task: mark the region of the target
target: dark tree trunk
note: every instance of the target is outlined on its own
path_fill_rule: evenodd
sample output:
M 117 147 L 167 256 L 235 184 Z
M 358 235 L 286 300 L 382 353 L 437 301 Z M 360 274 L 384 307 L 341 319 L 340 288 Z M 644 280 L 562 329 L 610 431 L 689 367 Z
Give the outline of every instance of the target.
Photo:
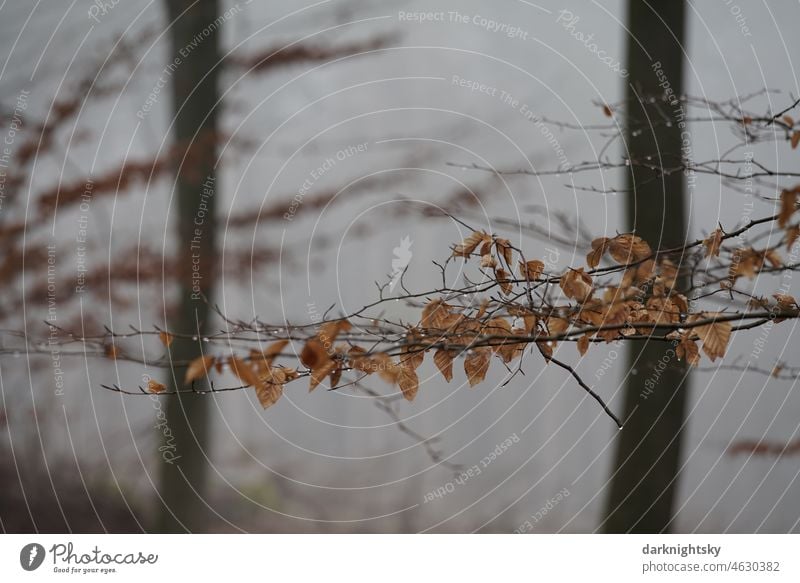
M 629 532 L 652 533 L 667 530 L 671 520 L 685 414 L 687 371 L 683 362 L 678 361 L 670 344 L 662 342 L 638 341 L 630 346 L 625 384 L 625 426 L 619 435 L 605 525 L 607 532 Z M 627 80 L 628 126 L 626 131 L 627 155 L 633 160 L 650 160 L 664 167 L 674 167 L 681 161 L 682 133 L 686 131 L 682 104 L 676 99 L 663 100 L 667 82 L 676 96 L 682 95 L 685 7 L 683 0 L 652 2 L 628 0 L 627 62 L 630 75 Z M 634 165 L 628 176 L 627 225 L 656 249 L 684 243 L 688 226 L 684 198 L 684 172 L 661 175 Z M 649 97 L 657 97 L 655 104 L 648 101 Z
M 170 213 L 174 215 L 178 235 L 176 254 L 178 265 L 174 273 L 179 279 L 179 299 L 176 312 L 169 317 L 169 330 L 195 333 L 199 339 L 208 329 L 209 310 L 203 296 L 210 300 L 215 263 L 214 226 L 214 200 L 216 196 L 217 120 L 219 53 L 219 0 L 166 0 L 167 11 L 170 22 L 171 49 L 170 54 L 174 139 L 176 146 L 176 182 Z M 209 514 L 206 504 L 209 457 L 209 403 L 206 397 L 191 395 L 169 396 L 165 409 L 169 438 L 163 438 L 160 489 L 163 504 L 157 527 L 162 533 L 205 530 Z M 191 360 L 200 355 L 204 343 L 176 339 L 170 348 L 173 361 Z M 182 375 L 175 373 L 171 388 L 184 388 Z

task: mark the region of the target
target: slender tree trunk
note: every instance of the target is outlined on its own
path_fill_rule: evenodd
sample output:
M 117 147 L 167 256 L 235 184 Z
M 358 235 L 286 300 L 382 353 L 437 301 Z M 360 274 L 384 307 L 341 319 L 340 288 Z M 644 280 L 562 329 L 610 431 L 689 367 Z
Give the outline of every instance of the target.
M 604 528 L 610 532 L 636 532 L 651 533 L 667 530 L 671 520 L 684 421 L 687 386 L 687 371 L 683 362 L 679 362 L 671 345 L 663 342 L 640 341 L 632 344 L 628 353 L 628 372 L 625 381 L 625 426 L 619 437 Z M 650 160 L 665 167 L 675 166 L 682 158 L 682 133 L 686 131 L 682 105 L 677 99 L 661 100 L 668 85 L 677 97 L 682 94 L 685 6 L 683 0 L 656 1 L 628 0 L 627 60 L 629 73 L 627 95 L 629 124 L 626 131 L 627 155 L 633 160 Z M 684 242 L 688 227 L 684 196 L 684 176 L 682 172 L 660 175 L 634 165 L 628 177 L 629 192 L 626 206 L 628 226 L 655 248 L 679 245 Z M 648 101 L 653 96 L 658 97 L 655 103 Z
M 183 332 L 192 331 L 200 340 L 207 331 L 209 312 L 205 297 L 210 300 L 215 263 L 214 216 L 218 86 L 219 44 L 218 0 L 167 0 L 171 45 L 170 58 L 176 156 L 176 186 L 170 211 L 176 221 L 178 237 L 176 253 L 178 263 L 175 273 L 179 279 L 179 300 L 176 312 L 169 319 L 169 330 Z M 160 491 L 163 503 L 157 527 L 162 532 L 199 531 L 206 527 L 209 513 L 205 504 L 209 463 L 209 411 L 207 398 L 190 394 L 169 397 L 165 410 L 168 433 L 163 431 Z M 176 339 L 170 347 L 171 357 L 174 361 L 190 360 L 202 354 L 203 342 Z M 172 380 L 172 388 L 183 388 L 180 368 Z

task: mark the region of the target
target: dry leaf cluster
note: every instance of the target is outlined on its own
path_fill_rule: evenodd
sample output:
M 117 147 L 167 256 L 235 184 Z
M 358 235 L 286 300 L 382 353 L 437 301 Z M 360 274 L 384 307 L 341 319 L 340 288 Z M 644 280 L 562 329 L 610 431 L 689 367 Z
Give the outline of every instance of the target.
M 414 400 L 420 389 L 418 370 L 428 354 L 445 382 L 454 380 L 457 361 L 470 388 L 484 381 L 495 358 L 511 375 L 521 371 L 524 350 L 534 346 L 543 357 L 542 363 L 555 362 L 567 369 L 588 389 L 571 367 L 554 358 L 558 345 L 573 341 L 581 357 L 595 344 L 637 339 L 671 342 L 679 359 L 697 367 L 703 354 L 712 362 L 725 357 L 734 331 L 747 318 L 767 318 L 777 322 L 796 316 L 799 306 L 793 297 L 783 292 L 774 293 L 773 301 L 736 289 L 738 280 L 752 280 L 766 270 L 787 269 L 779 248 L 793 245 L 800 227 L 792 223 L 800 187 L 782 191 L 777 214 L 760 222 L 774 224 L 785 233 L 782 243 L 759 249 L 732 241 L 740 232 L 728 233 L 719 225 L 707 237 L 676 249 L 653 250 L 650 244 L 632 232 L 594 239 L 584 265 L 569 266 L 557 273 L 548 273 L 544 260 L 527 258 L 510 240 L 476 229 L 463 240 L 452 246 L 448 263 L 462 259 L 481 275 L 464 288 L 437 290 L 428 294 L 416 323 L 383 321 L 360 314 L 325 321 L 309 334 L 307 328 L 285 329 L 286 338 L 275 338 L 262 350 L 251 350 L 249 354 L 228 356 L 204 355 L 187 364 L 184 382 L 190 386 L 214 373 L 232 372 L 245 387 L 251 387 L 265 409 L 279 401 L 288 382 L 307 377 L 310 391 L 323 384 L 330 390 L 353 384 L 373 375 L 396 387 L 406 400 Z M 722 273 L 702 286 L 716 280 L 717 290 L 747 298 L 744 310 L 704 310 L 691 296 L 698 289 L 687 285 L 687 269 L 696 270 L 705 261 L 705 274 Z M 161 342 L 169 349 L 176 336 L 160 331 Z M 166 387 L 153 381 L 147 391 L 161 394 Z

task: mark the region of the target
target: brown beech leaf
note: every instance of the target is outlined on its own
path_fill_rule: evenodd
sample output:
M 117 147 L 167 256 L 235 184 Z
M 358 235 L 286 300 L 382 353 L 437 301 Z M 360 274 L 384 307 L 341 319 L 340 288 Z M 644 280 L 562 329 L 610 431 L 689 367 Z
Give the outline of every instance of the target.
M 335 320 L 337 321 L 326 322 L 321 325 L 317 334 L 317 338 L 328 351 L 339 334 L 340 333 L 350 330 L 353 326 L 346 320 Z
M 497 238 L 495 241 L 496 251 L 497 249 L 498 256 L 502 256 L 507 266 L 511 269 L 512 267 L 512 250 L 510 240 L 502 238 Z
M 659 261 L 658 268 L 659 275 L 657 279 L 665 285 L 668 288 L 672 289 L 675 285 L 677 281 L 679 273 L 678 267 L 671 260 L 664 258 Z
M 675 307 L 679 310 L 680 313 L 685 314 L 689 312 L 689 302 L 688 298 L 684 295 L 679 293 L 674 293 L 670 298 Z
M 170 333 L 162 331 L 158 335 L 160 340 L 165 347 L 169 347 L 173 342 L 175 337 Z
M 245 385 L 256 386 L 259 384 L 259 377 L 255 370 L 246 362 L 235 356 L 229 357 L 227 362 L 229 367 L 235 376 L 237 376 Z
M 649 259 L 630 267 L 625 270 L 620 286 L 623 288 L 629 288 L 632 286 L 653 280 L 656 276 L 656 265 L 654 260 Z
M 695 327 L 694 331 L 703 342 L 703 350 L 710 359 L 714 361 L 719 357 L 724 357 L 728 345 L 732 330 L 732 326 L 730 321 L 714 321 L 710 323 Z M 690 322 L 694 322 L 713 318 L 716 314 L 698 314 L 689 319 Z
M 420 324 L 421 328 L 446 329 L 447 320 L 450 315 L 450 306 L 441 300 L 434 300 L 426 304 L 423 309 Z
M 607 308 L 606 304 L 610 305 L 612 301 L 604 301 L 593 299 L 583 303 L 575 319 L 583 323 L 598 326 L 604 323 L 603 320 L 603 315 Z M 604 295 L 608 295 L 608 290 L 607 290 Z
M 750 278 L 755 278 L 762 268 L 764 261 L 764 253 L 755 250 L 751 248 L 739 248 L 734 251 L 729 269 L 728 278 L 729 282 L 734 282 L 737 278 L 742 276 Z
M 798 307 L 796 299 L 791 295 L 779 293 L 776 293 L 772 295 L 778 303 L 778 307 L 784 310 L 792 310 Z
M 418 377 L 416 371 L 406 366 L 400 365 L 398 368 L 397 383 L 405 399 L 412 402 L 418 392 L 419 384 Z
M 570 269 L 559 279 L 559 284 L 564 293 L 568 298 L 577 300 L 579 302 L 584 302 L 590 298 L 593 292 L 592 279 L 589 275 L 585 274 L 583 268 L 577 269 Z
M 481 257 L 480 266 L 482 268 L 489 268 L 493 269 L 497 267 L 497 260 L 490 254 L 486 254 Z
M 589 348 L 590 340 L 588 335 L 583 335 L 577 342 L 577 347 L 579 352 L 581 356 L 585 355 Z
M 165 385 L 157 381 L 150 379 L 148 382 L 147 388 L 149 393 L 156 394 L 164 392 L 166 389 Z
M 603 109 L 603 113 L 606 117 L 610 117 L 609 118 L 613 116 L 613 111 L 611 107 L 607 104 L 604 104 L 602 108 Z
M 351 329 L 352 325 L 346 320 L 335 320 L 337 321 L 326 322 L 320 326 L 316 336 L 307 341 L 300 354 L 300 362 L 312 371 L 320 369 L 328 365 L 331 360 L 331 354 L 334 352 L 333 347 L 333 343 L 339 333 Z
M 706 249 L 705 257 L 718 257 L 719 255 L 720 249 L 724 234 L 720 228 L 717 228 L 710 236 L 703 241 L 703 244 Z
M 747 307 L 751 310 L 770 309 L 769 300 L 764 297 L 758 296 L 754 296 L 748 300 Z
M 115 360 L 120 356 L 120 352 L 116 345 L 112 342 L 113 343 L 105 344 L 104 349 L 105 356 L 110 359 Z
M 402 365 L 405 365 L 415 370 L 424 362 L 425 353 L 420 347 L 416 347 L 412 349 L 408 349 L 399 357 Z
M 490 300 L 487 298 L 483 300 L 482 300 L 477 313 L 476 316 L 477 318 L 481 318 L 486 312 L 490 304 Z
M 626 264 L 646 259 L 652 255 L 652 251 L 648 243 L 635 234 L 621 234 L 610 240 L 608 244 L 608 251 L 614 260 L 621 264 Z
M 336 361 L 331 360 L 324 363 L 319 367 L 312 369 L 310 377 L 309 392 L 313 391 L 318 385 L 322 383 L 327 376 L 334 372 L 338 365 Z
M 790 189 L 785 189 L 781 192 L 780 199 L 780 210 L 778 220 L 778 225 L 780 228 L 784 228 L 795 211 L 798 191 L 797 187 Z
M 700 361 L 699 351 L 696 342 L 686 337 L 682 337 L 676 348 L 676 354 L 678 358 L 686 361 L 690 366 L 698 366 Z
M 475 386 L 484 380 L 489 368 L 491 352 L 485 348 L 475 348 L 466 357 L 464 363 L 464 368 L 471 387 Z
M 371 355 L 367 355 L 363 348 L 357 347 L 352 347 L 348 354 L 349 360 L 351 367 L 368 375 L 376 373 L 385 381 L 393 384 L 397 382 L 398 369 L 399 367 L 386 353 L 378 353 Z
M 495 270 L 495 275 L 497 283 L 499 284 L 502 291 L 505 295 L 509 295 L 513 290 L 513 285 L 510 280 L 509 275 L 504 269 L 500 268 Z
M 250 352 L 250 356 L 251 360 L 255 365 L 260 373 L 264 373 L 271 366 L 273 361 L 275 358 L 290 341 L 284 339 L 273 343 L 262 351 L 260 351 L 253 349 Z
M 601 237 L 593 240 L 591 244 L 593 250 L 586 256 L 587 264 L 591 269 L 595 268 L 600 262 L 608 247 L 610 239 L 605 237 Z
M 783 261 L 779 253 L 774 249 L 768 249 L 764 251 L 764 257 L 767 262 L 769 262 L 772 267 L 783 267 Z
M 680 310 L 669 297 L 652 297 L 647 300 L 646 305 L 650 321 L 656 324 L 669 324 L 679 322 L 680 318 Z
M 526 278 L 530 281 L 535 281 L 541 276 L 544 271 L 544 263 L 539 260 L 531 260 L 524 263 L 519 261 L 519 270 L 522 278 Z
M 510 335 L 512 330 L 511 325 L 507 320 L 501 317 L 495 317 L 487 320 L 483 325 L 481 330 L 482 334 L 489 336 L 503 336 Z
M 265 409 L 273 405 L 279 400 L 283 393 L 283 384 L 268 382 L 263 382 L 256 385 L 255 389 L 257 397 L 261 406 Z
M 483 241 L 484 245 L 488 241 L 491 245 L 491 236 L 482 231 L 475 231 L 460 244 L 454 246 L 452 256 L 468 258 Z
M 362 347 L 355 346 L 349 350 L 348 355 L 349 363 L 352 368 L 368 375 L 379 371 L 380 364 L 377 358 L 370 357 Z
M 487 320 L 481 330 L 481 333 L 486 336 L 513 336 L 512 326 L 508 321 L 500 317 L 496 317 Z M 493 339 L 491 349 L 496 353 L 507 363 L 511 361 L 516 355 L 518 343 L 508 339 Z
M 600 321 L 600 325 L 609 326 L 620 326 L 629 321 L 642 321 L 637 317 L 632 314 L 632 306 L 627 302 L 616 302 L 608 305 Z M 617 339 L 623 333 L 623 329 L 607 329 L 596 332 L 596 336 L 604 340 L 609 343 Z M 645 314 L 647 310 L 642 310 Z
M 527 313 L 523 315 L 525 331 L 527 335 L 531 335 L 536 328 L 538 321 L 538 317 L 534 314 Z
M 553 316 L 548 318 L 546 323 L 549 336 L 558 336 L 562 334 L 568 330 L 570 326 L 569 320 Z
M 255 387 L 256 395 L 261 405 L 265 409 L 276 403 L 282 395 L 285 383 L 292 379 L 297 378 L 298 374 L 296 370 L 279 367 L 270 367 L 264 374 L 260 376 L 259 382 Z
M 628 268 L 624 271 L 623 276 L 620 282 L 620 288 L 627 289 L 633 287 L 637 282 L 637 267 L 633 266 Z
M 319 339 L 313 338 L 307 341 L 300 354 L 300 360 L 303 365 L 311 369 L 317 368 L 322 366 L 330 360 L 330 356 Z
M 434 353 L 434 362 L 444 378 L 449 383 L 453 377 L 453 363 L 454 357 L 451 351 L 440 349 Z
M 196 358 L 192 361 L 187 368 L 184 380 L 184 384 L 188 385 L 194 381 L 203 378 L 212 367 L 215 360 L 215 357 L 211 355 L 207 355 Z
M 792 149 L 796 149 L 798 145 L 799 143 L 800 145 L 800 131 L 795 130 L 792 134 L 790 139 L 791 147 Z
M 341 378 L 343 370 L 339 365 L 330 376 L 330 387 L 333 388 L 337 387 Z
M 507 364 L 523 354 L 527 343 L 523 341 L 524 342 L 510 342 L 506 343 L 497 350 L 498 356 Z M 524 328 L 514 328 L 511 333 L 516 336 L 528 336 Z
M 377 373 L 381 379 L 388 383 L 396 383 L 399 373 L 400 366 L 393 361 L 391 357 L 384 353 L 381 353 L 374 355 L 373 360 L 378 363 L 378 368 Z
M 800 226 L 794 225 L 787 228 L 785 232 L 786 244 L 786 250 L 790 252 L 795 242 L 800 236 Z

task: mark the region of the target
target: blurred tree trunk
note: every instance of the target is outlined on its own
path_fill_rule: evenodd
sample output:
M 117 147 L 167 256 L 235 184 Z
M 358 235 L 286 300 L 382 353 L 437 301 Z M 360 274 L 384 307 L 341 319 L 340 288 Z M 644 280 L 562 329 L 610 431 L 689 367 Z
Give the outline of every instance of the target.
M 677 360 L 670 344 L 658 341 L 641 341 L 630 344 L 625 383 L 625 426 L 619 435 L 604 528 L 609 532 L 629 532 L 652 533 L 667 529 L 672 516 L 674 492 L 681 448 L 681 428 L 685 419 L 685 407 L 688 382 L 685 364 Z M 681 160 L 682 134 L 685 130 L 681 102 L 661 100 L 667 82 L 676 96 L 682 95 L 685 6 L 683 0 L 652 2 L 628 0 L 627 60 L 628 64 L 627 110 L 628 124 L 626 131 L 627 155 L 633 160 L 645 160 L 648 156 L 664 167 L 676 166 Z M 629 173 L 626 210 L 628 226 L 655 248 L 684 244 L 688 227 L 684 196 L 684 172 L 661 175 L 634 165 Z M 658 373 L 659 362 L 666 362 L 666 368 Z M 658 99 L 653 104 L 647 99 L 654 96 Z
M 210 300 L 215 263 L 214 226 L 214 203 L 216 188 L 218 72 L 219 68 L 219 13 L 218 0 L 166 0 L 171 46 L 168 66 L 173 68 L 170 82 L 172 86 L 174 141 L 176 145 L 176 184 L 171 209 L 175 214 L 177 233 L 176 254 L 180 296 L 175 313 L 169 315 L 169 330 L 181 332 L 193 332 L 199 339 L 208 330 L 209 309 L 202 295 Z M 204 501 L 207 495 L 209 427 L 209 401 L 206 396 L 184 395 L 169 396 L 165 411 L 171 439 L 163 439 L 160 487 L 163 502 L 157 527 L 160 532 L 176 532 L 205 530 L 209 514 Z M 175 340 L 170 348 L 172 360 L 191 360 L 201 355 L 202 341 Z M 183 388 L 180 370 L 174 374 L 171 388 Z M 200 279 L 193 278 L 192 265 L 199 267 Z

